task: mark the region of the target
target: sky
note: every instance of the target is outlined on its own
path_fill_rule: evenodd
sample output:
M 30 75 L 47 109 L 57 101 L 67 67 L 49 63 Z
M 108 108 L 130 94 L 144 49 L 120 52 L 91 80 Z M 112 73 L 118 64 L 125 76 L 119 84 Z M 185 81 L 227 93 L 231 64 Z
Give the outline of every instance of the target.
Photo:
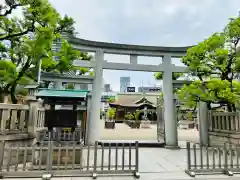
M 187 46 L 197 44 L 208 37 L 215 32 L 221 31 L 227 23 L 229 18 L 237 16 L 240 9 L 240 0 L 49 0 L 62 16 L 66 14 L 74 18 L 76 22 L 75 27 L 78 33 L 78 37 L 90 40 L 111 42 L 118 43 L 146 45 L 167 46 Z M 124 71 L 116 71 L 104 70 L 104 83 L 110 83 L 114 91 L 119 91 L 120 87 L 120 76 L 131 76 L 131 86 L 140 86 L 142 85 L 149 86 L 160 83 L 154 80 L 153 73 Z M 129 62 L 128 56 L 110 55 L 105 55 L 105 60 L 113 62 Z M 140 57 L 139 63 L 144 64 L 157 64 L 161 63 L 160 58 L 154 58 Z M 181 66 L 180 59 L 173 59 L 173 63 Z

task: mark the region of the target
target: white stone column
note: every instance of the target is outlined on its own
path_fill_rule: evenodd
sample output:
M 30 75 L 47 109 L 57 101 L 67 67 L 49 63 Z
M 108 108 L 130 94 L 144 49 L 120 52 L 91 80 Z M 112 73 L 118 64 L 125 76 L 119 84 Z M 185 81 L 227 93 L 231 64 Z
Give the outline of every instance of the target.
M 62 83 L 63 82 L 59 80 L 55 82 L 55 88 L 56 90 L 60 90 L 63 89 Z
M 103 74 L 103 68 L 104 56 L 104 52 L 100 50 L 95 53 L 95 60 L 94 75 L 95 75 L 93 83 L 93 88 L 91 92 L 92 97 L 91 99 L 91 103 L 90 118 L 88 123 L 88 127 L 87 142 L 88 144 L 92 145 L 96 142 L 95 141 L 99 140 L 100 134 L 100 128 L 101 124 L 100 117 L 101 99 L 101 95 Z
M 204 102 L 199 102 L 198 111 L 197 116 L 198 114 L 199 130 L 200 144 L 204 146 L 208 146 L 209 142 L 208 135 L 208 111 L 207 104 Z
M 86 129 L 85 134 L 86 132 L 85 137 L 85 142 L 88 142 L 88 137 L 89 129 L 88 131 L 89 127 L 90 118 L 91 104 L 91 95 L 88 95 L 87 98 L 87 114 L 86 125 Z
M 177 125 L 176 115 L 175 108 L 173 91 L 172 78 L 172 69 L 171 56 L 169 55 L 165 55 L 163 58 L 164 73 L 163 78 L 163 87 L 164 107 L 164 111 L 165 131 L 165 139 L 166 147 L 169 148 L 178 148 Z

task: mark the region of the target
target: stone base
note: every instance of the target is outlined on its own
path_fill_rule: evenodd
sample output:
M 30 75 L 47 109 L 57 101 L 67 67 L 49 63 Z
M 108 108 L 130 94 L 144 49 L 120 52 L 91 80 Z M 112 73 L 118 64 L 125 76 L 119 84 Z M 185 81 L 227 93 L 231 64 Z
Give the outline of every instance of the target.
M 172 145 L 168 146 L 170 145 L 165 145 L 164 148 L 173 150 L 177 150 L 180 149 L 180 146 L 176 145 L 170 146 Z

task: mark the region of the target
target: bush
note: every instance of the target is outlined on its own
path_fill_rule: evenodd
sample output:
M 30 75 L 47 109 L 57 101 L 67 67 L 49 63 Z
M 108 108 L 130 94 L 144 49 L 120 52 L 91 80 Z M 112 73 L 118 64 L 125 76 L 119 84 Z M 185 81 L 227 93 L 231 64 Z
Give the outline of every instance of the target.
M 134 116 L 132 113 L 128 112 L 125 116 L 125 119 L 128 120 L 134 120 L 135 117 Z
M 115 118 L 116 113 L 116 109 L 114 108 L 109 108 L 107 112 L 107 115 L 108 119 L 112 119 L 111 120 Z
M 139 110 L 135 110 L 137 111 L 134 113 L 135 120 L 139 120 L 139 117 L 141 112 Z

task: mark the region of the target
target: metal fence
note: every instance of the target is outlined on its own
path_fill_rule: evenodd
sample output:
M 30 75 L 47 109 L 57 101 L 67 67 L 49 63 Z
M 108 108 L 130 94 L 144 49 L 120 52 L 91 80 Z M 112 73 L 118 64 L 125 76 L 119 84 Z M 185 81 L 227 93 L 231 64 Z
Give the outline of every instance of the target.
M 225 143 L 223 147 L 205 147 L 194 144 L 191 145 L 190 142 L 187 142 L 187 168 L 185 172 L 192 177 L 193 177 L 197 174 L 209 174 L 222 173 L 231 176 L 236 173 L 240 173 L 240 147 L 238 146 L 233 145 Z
M 127 145 L 115 143 L 114 146 L 109 145 L 109 147 L 99 146 L 97 141 L 94 146 L 85 146 L 82 144 L 76 144 L 76 142 L 66 141 L 68 142 L 62 143 L 52 141 L 48 141 L 48 144 L 44 143 L 40 143 L 40 145 L 30 146 L 26 144 L 25 146 L 7 146 L 4 141 L 0 143 L 0 175 L 2 178 L 7 177 L 32 177 L 37 178 L 42 177 L 42 178 L 46 177 L 50 178 L 54 176 L 71 176 L 80 177 L 89 176 L 95 178 L 99 175 L 113 174 L 114 175 L 133 175 L 139 179 L 139 157 L 138 142 L 136 141 L 133 146 L 132 144 Z

